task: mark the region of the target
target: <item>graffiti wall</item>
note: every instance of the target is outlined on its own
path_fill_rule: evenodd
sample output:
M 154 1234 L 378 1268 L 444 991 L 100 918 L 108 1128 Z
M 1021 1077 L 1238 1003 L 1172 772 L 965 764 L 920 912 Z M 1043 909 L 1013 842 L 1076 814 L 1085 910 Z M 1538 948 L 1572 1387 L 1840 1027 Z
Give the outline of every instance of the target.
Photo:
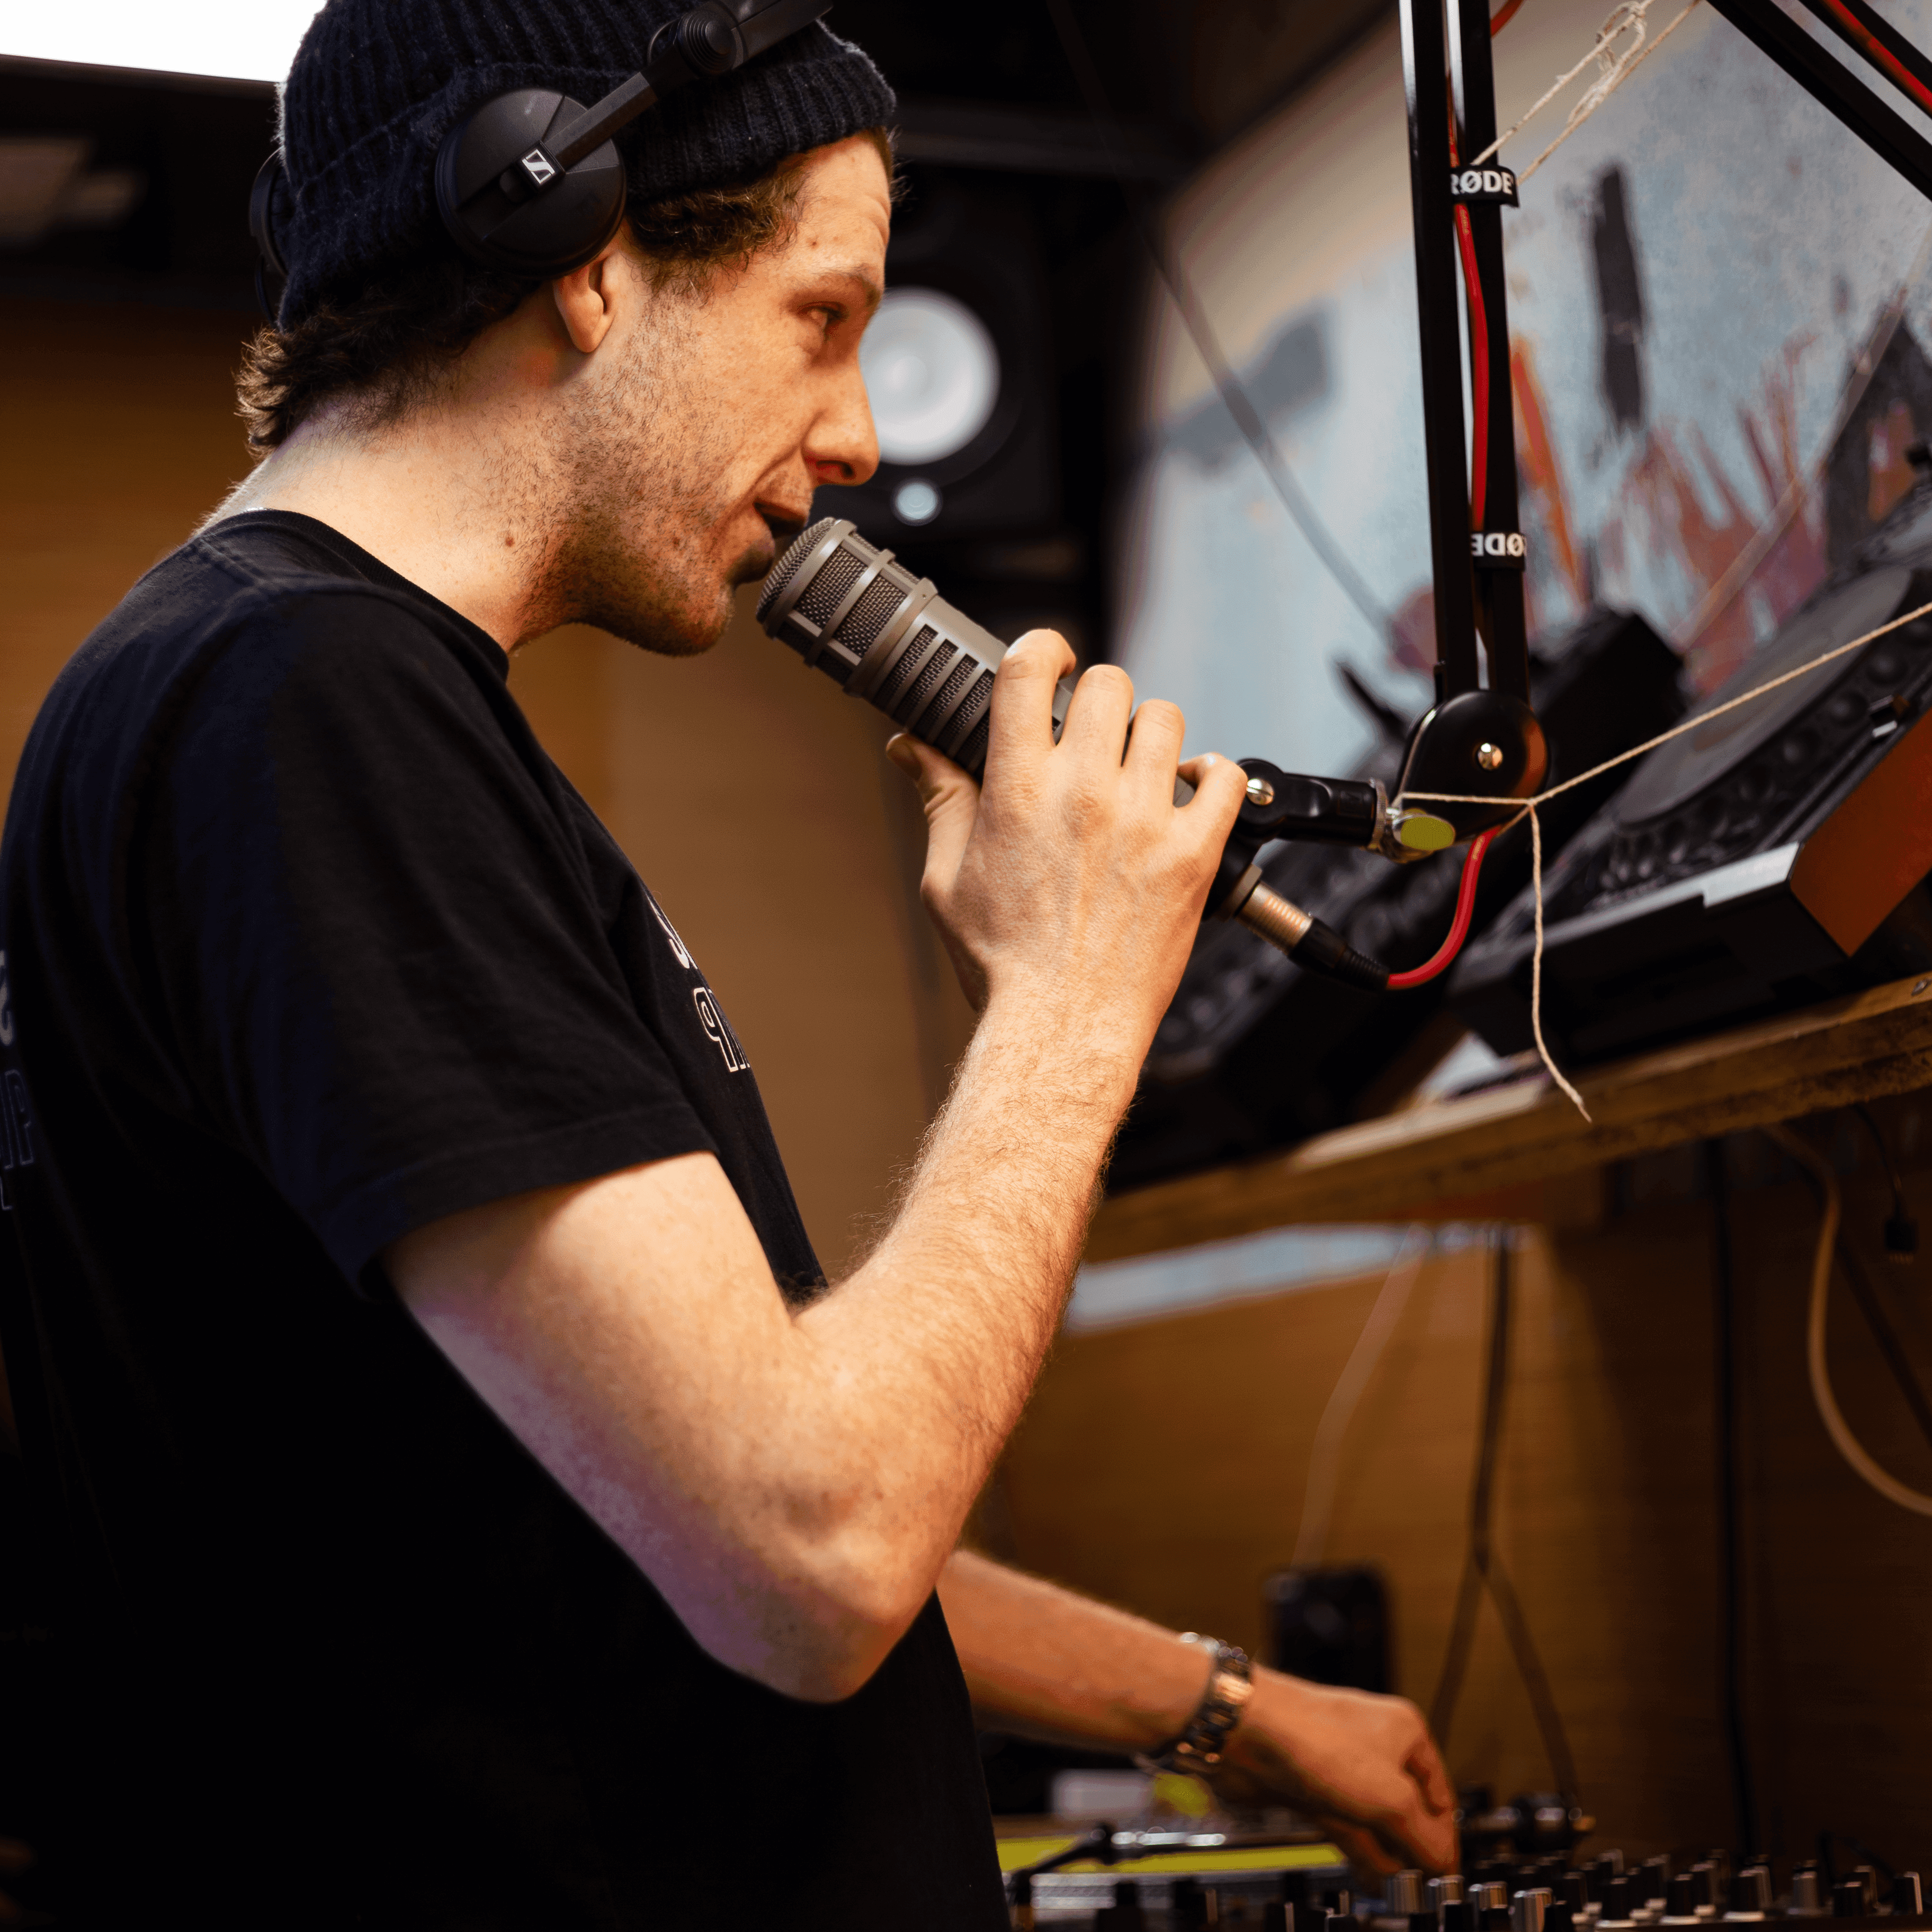
M 1548 650 L 1592 599 L 1637 609 L 1682 651 L 1694 683 L 1707 689 L 1736 669 L 1908 487 L 1908 448 L 1932 427 L 1932 208 L 1706 6 L 1700 6 L 1523 187 L 1520 210 L 1505 212 L 1514 395 L 1532 635 Z M 1190 748 L 1265 755 L 1292 768 L 1338 770 L 1369 744 L 1372 730 L 1335 673 L 1340 660 L 1406 712 L 1420 707 L 1434 652 L 1400 50 L 1394 24 L 1192 183 L 1170 210 L 1170 233 L 1226 348 L 1330 533 L 1380 604 L 1364 616 L 1296 530 L 1228 417 L 1166 298 L 1150 292 L 1138 448 L 1127 492 L 1120 656 L 1144 692 L 1174 697 L 1189 712 Z M 1606 0 L 1528 0 L 1494 43 L 1500 116 L 1506 126 L 1588 50 Z M 1503 154 L 1522 169 L 1562 129 L 1567 100 L 1531 124 Z M 1932 45 L 1932 0 L 1892 0 L 1885 11 L 1920 44 Z M 1676 17 L 1682 0 L 1657 0 L 1652 35 Z

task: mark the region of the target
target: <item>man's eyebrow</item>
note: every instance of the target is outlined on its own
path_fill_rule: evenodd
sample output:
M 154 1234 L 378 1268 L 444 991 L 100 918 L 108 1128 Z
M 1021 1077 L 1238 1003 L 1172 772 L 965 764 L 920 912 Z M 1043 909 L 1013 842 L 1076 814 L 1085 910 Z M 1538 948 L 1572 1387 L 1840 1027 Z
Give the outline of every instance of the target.
M 836 262 L 822 266 L 813 272 L 810 280 L 834 279 L 856 283 L 864 292 L 863 309 L 868 316 L 877 310 L 883 298 L 884 288 L 870 266 L 847 262 Z

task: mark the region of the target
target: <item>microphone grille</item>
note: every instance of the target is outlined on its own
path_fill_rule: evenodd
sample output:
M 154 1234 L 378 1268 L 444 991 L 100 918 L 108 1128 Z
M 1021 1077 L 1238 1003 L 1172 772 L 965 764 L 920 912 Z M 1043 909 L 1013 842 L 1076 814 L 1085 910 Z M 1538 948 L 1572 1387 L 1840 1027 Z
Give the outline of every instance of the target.
M 824 518 L 806 529 L 777 560 L 762 587 L 756 610 L 757 620 L 763 626 L 771 606 L 784 592 L 807 557 L 832 530 L 836 519 Z
M 849 521 L 826 518 L 804 531 L 772 566 L 757 605 L 760 626 L 825 674 L 956 761 L 976 778 L 982 770 L 989 740 L 990 704 L 996 668 L 1006 652 L 1005 644 L 936 596 L 934 588 L 862 536 Z M 1056 719 L 1064 712 L 1063 699 L 1056 700 Z

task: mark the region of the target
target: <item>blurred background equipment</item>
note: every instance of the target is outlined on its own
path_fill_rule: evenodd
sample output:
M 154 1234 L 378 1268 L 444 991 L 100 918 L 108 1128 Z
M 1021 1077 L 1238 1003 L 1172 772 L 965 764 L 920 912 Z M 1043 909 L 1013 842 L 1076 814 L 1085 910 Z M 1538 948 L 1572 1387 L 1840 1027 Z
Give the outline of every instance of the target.
M 964 536 L 1037 537 L 1058 534 L 1061 519 L 1057 399 L 1054 393 L 1048 295 L 1030 211 L 1012 185 L 929 182 L 896 221 L 888 266 L 890 287 L 861 350 L 879 442 L 880 468 L 867 484 L 824 495 L 874 541 L 896 547 L 908 536 L 940 542 Z
M 1650 753 L 1546 874 L 1543 1024 L 1558 1053 L 1580 1064 L 1932 968 L 1932 903 L 1922 883 L 1932 865 L 1932 735 L 1922 716 L 1932 692 L 1932 619 L 1921 618 L 1760 702 L 1731 712 Z M 1705 706 L 1710 708 L 1932 599 L 1932 480 L 1922 482 L 1883 527 Z M 1501 1054 L 1528 1046 L 1532 904 L 1521 895 L 1456 969 L 1448 996 L 1456 1012 Z
M 1383 999 L 1306 973 L 1239 927 L 1207 928 L 1159 1030 L 1109 1174 L 1110 1189 L 1121 1190 L 1288 1144 L 1370 1112 L 1412 1087 L 1460 1034 L 1442 1020 L 1447 979 Z M 1666 728 L 1682 714 L 1679 661 L 1640 616 L 1598 610 L 1532 666 L 1534 704 L 1551 743 L 1553 783 Z M 1400 970 L 1429 958 L 1447 931 L 1459 879 L 1454 855 L 1399 869 L 1369 853 L 1283 844 L 1262 861 L 1268 884 L 1337 928 L 1354 948 Z M 1478 891 L 1474 932 L 1478 937 L 1528 880 L 1531 842 L 1525 825 L 1498 838 L 1487 855 Z M 1622 770 L 1563 795 L 1543 813 L 1546 860 L 1619 787 Z M 1364 691 L 1382 741 L 1356 770 L 1394 787 L 1406 737 L 1406 720 Z
M 1380 1573 L 1371 1565 L 1281 1571 L 1267 1582 L 1270 1648 L 1267 1660 L 1272 1666 L 1316 1682 L 1383 1693 L 1391 1688 L 1387 1589 Z

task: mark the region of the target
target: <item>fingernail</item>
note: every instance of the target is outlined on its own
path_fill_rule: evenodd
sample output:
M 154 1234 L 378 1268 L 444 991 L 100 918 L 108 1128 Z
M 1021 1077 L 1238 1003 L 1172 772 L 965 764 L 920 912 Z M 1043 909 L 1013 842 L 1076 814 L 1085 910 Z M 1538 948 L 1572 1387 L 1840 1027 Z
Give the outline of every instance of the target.
M 920 769 L 919 761 L 910 739 L 905 734 L 898 734 L 889 740 L 884 751 L 888 758 L 910 776 L 916 777 Z
M 1200 767 L 1204 771 L 1212 767 L 1220 762 L 1219 755 L 1211 753 L 1201 754 L 1199 760 Z

